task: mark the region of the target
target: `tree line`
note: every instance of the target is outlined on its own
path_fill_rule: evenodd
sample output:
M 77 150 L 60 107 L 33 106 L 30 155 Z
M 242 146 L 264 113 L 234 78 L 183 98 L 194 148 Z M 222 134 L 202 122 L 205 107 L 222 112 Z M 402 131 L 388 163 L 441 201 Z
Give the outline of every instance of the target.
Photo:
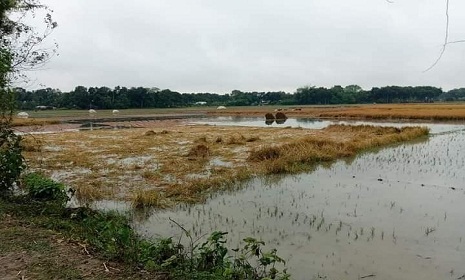
M 309 86 L 299 88 L 293 93 L 287 93 L 283 91 L 267 92 L 243 92 L 239 90 L 234 90 L 230 93 L 225 94 L 209 93 L 181 93 L 167 89 L 136 87 L 129 88 L 117 86 L 113 89 L 106 87 L 88 87 L 78 86 L 70 92 L 62 92 L 56 89 L 46 88 L 32 91 L 21 88 L 16 88 L 16 95 L 17 107 L 22 110 L 31 110 L 41 106 L 71 109 L 116 109 L 139 108 L 169 108 L 184 107 L 200 105 L 217 106 L 221 105 L 228 106 L 284 105 L 305 105 L 381 103 L 399 103 L 449 101 L 465 101 L 465 88 L 455 89 L 445 92 L 440 88 L 428 86 L 406 87 L 394 86 L 374 87 L 370 90 L 364 90 L 359 86 L 355 85 L 343 86 L 334 86 L 330 88 Z

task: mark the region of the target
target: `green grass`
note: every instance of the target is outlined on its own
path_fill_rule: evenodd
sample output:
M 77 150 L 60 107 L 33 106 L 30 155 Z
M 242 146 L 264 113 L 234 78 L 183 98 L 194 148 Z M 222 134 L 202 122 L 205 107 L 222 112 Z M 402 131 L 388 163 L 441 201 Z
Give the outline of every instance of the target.
M 42 253 L 29 263 L 28 275 L 35 279 L 85 279 L 78 267 L 66 265 L 66 261 L 60 259 L 59 245 L 50 245 L 57 240 L 56 235 L 63 236 L 76 242 L 92 255 L 97 256 L 104 262 L 112 261 L 120 263 L 127 269 L 151 271 L 155 275 L 169 275 L 168 279 L 260 279 L 272 275 L 277 275 L 276 279 L 287 280 L 290 276 L 284 271 L 278 270 L 284 262 L 276 253 L 276 249 L 265 253 L 261 248 L 264 242 L 251 238 L 244 239 L 245 245 L 240 252 L 240 257 L 233 257 L 225 246 L 224 248 L 226 232 L 213 232 L 204 244 L 194 240 L 188 231 L 174 221 L 190 240 L 190 246 L 184 247 L 180 242 L 167 238 L 156 240 L 147 240 L 140 238 L 130 225 L 126 216 L 113 212 L 104 213 L 86 208 L 66 209 L 56 203 L 30 200 L 29 195 L 8 201 L 0 200 L 0 244 L 1 252 L 20 252 L 24 250 L 33 256 L 38 256 L 34 252 Z M 13 220 L 17 222 L 14 228 L 10 226 Z

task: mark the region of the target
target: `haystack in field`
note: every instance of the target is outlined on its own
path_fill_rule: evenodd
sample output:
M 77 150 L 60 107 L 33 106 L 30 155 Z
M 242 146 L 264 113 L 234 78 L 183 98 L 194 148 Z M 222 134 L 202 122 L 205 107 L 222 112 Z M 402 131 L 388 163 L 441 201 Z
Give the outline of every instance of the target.
M 276 117 L 274 117 L 278 120 L 285 120 L 287 119 L 287 115 L 286 117 L 285 113 L 281 112 L 277 112 L 279 113 L 276 113 Z
M 266 113 L 265 115 L 265 119 L 268 120 L 274 120 L 275 118 L 273 114 L 271 113 Z
M 30 115 L 26 112 L 21 112 L 17 114 L 17 117 L 20 118 L 28 118 L 29 116 Z

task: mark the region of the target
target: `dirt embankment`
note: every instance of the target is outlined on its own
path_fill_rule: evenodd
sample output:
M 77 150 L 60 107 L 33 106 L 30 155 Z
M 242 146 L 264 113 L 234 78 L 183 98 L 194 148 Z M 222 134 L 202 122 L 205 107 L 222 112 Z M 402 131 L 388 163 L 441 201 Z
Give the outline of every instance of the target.
M 0 279 L 5 280 L 30 279 L 44 280 L 53 279 L 110 279 L 158 279 L 141 271 L 134 271 L 125 264 L 108 262 L 93 255 L 87 249 L 85 244 L 77 241 L 71 240 L 56 232 L 41 227 L 28 220 L 20 219 L 4 212 L 0 208 Z

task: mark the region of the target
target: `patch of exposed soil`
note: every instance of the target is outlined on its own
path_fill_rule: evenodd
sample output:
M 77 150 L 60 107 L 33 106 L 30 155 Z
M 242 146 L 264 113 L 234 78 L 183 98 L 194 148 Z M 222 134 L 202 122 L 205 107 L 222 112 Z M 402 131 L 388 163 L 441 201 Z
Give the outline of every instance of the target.
M 90 254 L 85 245 L 75 241 L 64 238 L 61 234 L 53 231 L 44 229 L 17 219 L 9 215 L 0 213 L 0 278 L 4 280 L 31 279 L 124 279 L 157 279 L 157 275 L 152 275 L 139 271 L 134 271 L 122 264 L 116 263 L 110 263 Z

